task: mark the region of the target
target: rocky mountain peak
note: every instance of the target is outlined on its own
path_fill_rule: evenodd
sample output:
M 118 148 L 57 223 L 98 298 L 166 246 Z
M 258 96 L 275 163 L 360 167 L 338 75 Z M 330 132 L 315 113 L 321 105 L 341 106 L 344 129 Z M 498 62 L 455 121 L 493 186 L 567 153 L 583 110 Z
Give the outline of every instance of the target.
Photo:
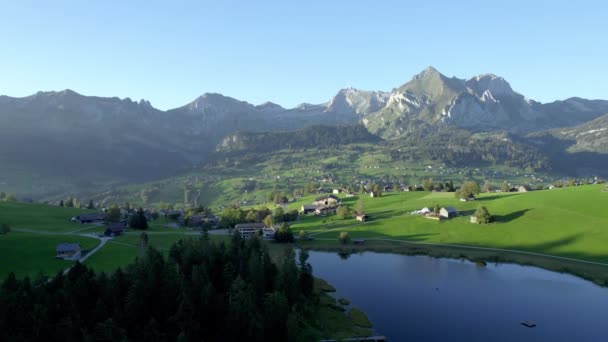
M 390 94 L 386 92 L 376 91 L 364 91 L 350 87 L 339 90 L 338 92 L 330 101 L 327 107 L 327 111 L 348 114 L 357 114 L 362 115 L 377 111 L 384 107 L 388 100 Z
M 253 109 L 255 107 L 247 102 L 238 100 L 218 93 L 205 93 L 197 98 L 186 106 L 190 110 L 196 112 L 203 112 L 211 109 L 215 109 L 221 112 L 225 112 L 244 111 Z
M 472 78 L 466 82 L 467 86 L 473 90 L 477 95 L 483 96 L 483 94 L 489 92 L 492 96 L 497 97 L 514 95 L 514 92 L 510 85 L 504 78 L 497 76 L 493 74 L 482 74 Z
M 254 107 L 258 110 L 265 111 L 281 111 L 285 110 L 283 107 L 275 103 L 268 101 Z

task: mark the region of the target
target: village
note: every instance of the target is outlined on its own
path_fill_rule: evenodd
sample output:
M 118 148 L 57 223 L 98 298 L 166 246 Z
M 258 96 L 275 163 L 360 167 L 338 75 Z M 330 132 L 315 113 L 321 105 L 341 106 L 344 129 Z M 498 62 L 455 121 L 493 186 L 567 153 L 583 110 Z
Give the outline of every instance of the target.
M 360 224 L 374 219 L 364 209 L 362 196 L 372 199 L 396 192 L 424 192 L 427 188 L 432 193 L 453 190 L 460 203 L 475 201 L 475 195 L 481 191 L 477 185 L 470 182 L 456 188 L 450 183 L 430 186 L 426 184 L 407 186 L 399 184 L 388 184 L 381 186 L 374 183 L 361 185 L 360 194 L 346 188 L 335 188 L 317 187 L 314 192 L 318 195 L 309 204 L 303 203 L 297 210 L 288 208 L 296 199 L 283 204 L 277 203 L 274 211 L 264 208 L 225 208 L 218 217 L 207 208 L 172 209 L 168 208 L 158 210 L 149 208 L 136 210 L 134 208 L 113 206 L 109 208 L 102 208 L 98 211 L 85 213 L 72 217 L 69 221 L 89 226 L 103 228 L 103 232 L 97 233 L 96 238 L 111 239 L 120 236 L 128 231 L 145 231 L 149 222 L 158 222 L 164 228 L 170 230 L 183 230 L 197 232 L 213 230 L 215 234 L 231 235 L 237 232 L 244 240 L 255 236 L 268 241 L 276 240 L 280 229 L 301 222 L 304 217 L 338 217 L 345 219 L 350 217 Z M 453 206 L 441 206 L 437 204 L 432 207 L 424 207 L 409 212 L 409 214 L 437 221 L 448 220 L 464 214 Z M 56 258 L 67 260 L 81 260 L 83 256 L 82 247 L 76 243 L 61 242 L 56 247 Z M 485 207 L 481 207 L 476 212 L 466 211 L 471 223 L 488 223 L 493 219 Z M 485 190 L 500 193 L 504 191 L 515 193 L 533 191 L 530 186 L 521 185 Z M 293 237 L 288 239 L 315 239 L 307 234 L 295 235 L 290 232 Z M 359 245 L 365 243 L 365 239 L 354 239 L 350 242 Z M 343 203 L 358 199 L 358 204 L 353 206 Z M 462 193 L 461 191 L 471 185 L 475 188 Z M 552 185 L 546 189 L 554 189 Z

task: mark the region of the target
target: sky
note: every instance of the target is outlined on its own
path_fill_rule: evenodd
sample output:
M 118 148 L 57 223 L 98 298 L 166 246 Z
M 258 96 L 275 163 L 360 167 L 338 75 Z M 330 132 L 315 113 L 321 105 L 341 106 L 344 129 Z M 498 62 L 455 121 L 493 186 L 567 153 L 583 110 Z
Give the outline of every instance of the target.
M 320 103 L 328 101 L 339 89 L 350 86 L 361 89 L 391 91 L 428 66 L 433 66 L 447 76 L 467 78 L 484 73 L 493 73 L 505 78 L 515 90 L 534 100 L 549 102 L 574 96 L 608 100 L 608 2 L 602 1 L 354 1 L 333 0 L 281 1 L 61 1 L 0 0 L 0 94 L 17 97 L 27 96 L 40 91 L 71 89 L 85 95 L 129 97 L 134 100 L 147 99 L 157 108 L 168 109 L 182 106 L 206 92 L 216 92 L 256 104 L 271 101 L 290 108 L 303 102 Z

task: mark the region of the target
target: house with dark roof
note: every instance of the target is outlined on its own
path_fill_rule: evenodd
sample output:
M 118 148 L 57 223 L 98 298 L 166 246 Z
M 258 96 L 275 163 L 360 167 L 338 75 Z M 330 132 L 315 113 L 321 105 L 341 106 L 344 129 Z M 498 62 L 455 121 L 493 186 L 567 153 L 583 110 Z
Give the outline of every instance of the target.
M 103 222 L 106 216 L 106 213 L 101 212 L 103 213 L 92 213 L 82 214 L 71 218 L 72 223 L 73 222 L 78 222 L 82 224 L 89 223 L 98 223 Z
M 314 214 L 319 205 L 302 205 L 301 210 L 300 212 L 305 215 L 312 214 Z
M 330 205 L 332 206 L 324 205 L 320 205 L 322 206 L 317 206 L 317 208 L 315 210 L 315 215 L 320 216 L 326 216 L 331 214 L 335 214 L 338 206 L 336 205 Z
M 356 220 L 362 222 L 366 222 L 369 218 L 369 216 L 365 214 L 361 214 L 363 215 L 356 215 Z
M 235 229 L 240 233 L 241 237 L 245 239 L 250 238 L 255 235 L 259 236 L 263 231 L 266 227 L 264 223 L 240 223 L 242 224 L 237 224 L 235 225 Z
M 112 236 L 112 237 L 121 235 L 125 230 L 126 226 L 124 222 L 113 222 L 108 224 L 106 229 L 104 233 L 105 236 Z
M 445 207 L 440 209 L 440 211 L 439 216 L 443 218 L 447 218 L 447 219 L 459 216 L 459 213 L 454 207 L 448 206 Z
M 339 203 L 339 198 L 332 194 L 328 194 L 330 195 L 321 196 L 316 198 L 313 203 L 315 205 L 323 205 L 328 206 L 335 205 Z
M 211 214 L 199 214 L 191 216 L 188 220 L 188 226 L 191 227 L 203 227 L 203 225 L 208 224 L 213 228 L 217 227 L 219 220 L 215 215 Z
M 79 244 L 77 243 L 61 243 L 56 246 L 56 258 L 67 259 L 75 259 L 80 257 L 81 253 L 81 248 Z

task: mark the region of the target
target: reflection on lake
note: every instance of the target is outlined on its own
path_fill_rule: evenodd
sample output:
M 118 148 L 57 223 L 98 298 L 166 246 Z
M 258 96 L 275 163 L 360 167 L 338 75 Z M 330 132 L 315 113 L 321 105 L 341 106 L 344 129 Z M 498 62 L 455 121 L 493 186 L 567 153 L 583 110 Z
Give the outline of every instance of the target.
M 326 280 L 337 288 L 337 297 L 349 298 L 353 305 L 364 310 L 372 322 L 377 333 L 387 336 L 392 341 L 608 341 L 608 290 L 574 276 L 552 272 L 538 268 L 511 264 L 489 264 L 484 267 L 471 262 L 451 259 L 438 259 L 425 256 L 410 256 L 367 252 L 363 254 L 354 254 L 345 259 L 334 253 L 310 251 L 310 259 L 315 275 Z M 532 320 L 538 325 L 534 328 L 527 328 L 519 323 L 525 320 Z

